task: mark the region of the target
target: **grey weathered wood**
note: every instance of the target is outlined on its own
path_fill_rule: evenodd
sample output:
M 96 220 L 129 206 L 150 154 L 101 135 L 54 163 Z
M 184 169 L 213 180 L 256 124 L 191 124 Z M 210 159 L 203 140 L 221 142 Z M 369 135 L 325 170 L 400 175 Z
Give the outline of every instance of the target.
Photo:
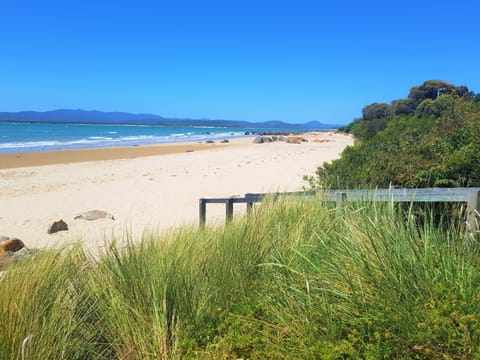
M 227 201 L 231 201 L 234 203 L 245 203 L 248 201 L 244 198 L 204 198 L 204 200 L 208 203 L 226 203 Z
M 425 189 L 386 189 L 364 190 L 338 190 L 325 192 L 324 196 L 325 196 L 327 200 L 336 201 L 338 192 L 346 194 L 346 200 L 353 201 L 374 201 L 413 202 L 466 202 L 467 200 L 470 189 L 466 188 L 447 189 L 445 188 L 427 188 Z
M 320 196 L 329 201 L 335 202 L 337 207 L 337 213 L 341 213 L 344 201 L 386 202 L 467 202 L 468 216 L 467 220 L 469 224 L 477 224 L 480 216 L 480 187 L 474 188 L 434 188 L 412 189 L 374 189 L 352 190 L 340 190 L 324 191 Z M 260 193 L 247 193 L 244 198 L 216 198 L 200 199 L 200 223 L 204 224 L 206 220 L 206 203 L 224 203 L 226 206 L 226 222 L 230 221 L 233 216 L 233 203 L 247 203 L 247 212 L 252 209 L 254 203 L 262 201 L 266 196 L 270 196 L 274 198 L 281 196 L 290 197 L 296 197 L 303 196 L 312 198 L 313 192 L 288 192 L 286 193 L 274 193 L 270 194 Z
M 233 218 L 233 207 L 234 199 L 227 199 L 226 203 L 225 201 L 226 207 L 226 222 L 230 222 Z
M 207 199 L 202 198 L 200 199 L 199 200 L 199 222 L 201 227 L 205 225 L 206 219 L 206 209 Z

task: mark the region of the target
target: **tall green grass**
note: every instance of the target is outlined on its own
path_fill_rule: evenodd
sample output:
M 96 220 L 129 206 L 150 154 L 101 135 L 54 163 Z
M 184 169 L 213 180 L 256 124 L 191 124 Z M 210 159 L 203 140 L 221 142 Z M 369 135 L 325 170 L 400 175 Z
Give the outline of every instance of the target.
M 78 284 L 79 278 L 86 275 L 85 267 L 86 259 L 79 247 L 68 248 L 42 253 L 3 270 L 7 270 L 0 279 L 0 359 L 7 359 L 79 359 L 89 357 L 97 340 L 96 336 L 97 332 L 91 327 L 86 325 L 90 316 L 96 309 L 93 303 L 88 303 L 86 289 Z
M 15 265 L 0 278 L 0 358 L 5 359 L 101 359 L 171 359 L 182 358 L 227 359 L 250 358 L 254 359 L 431 358 L 480 358 L 480 270 L 478 247 L 470 241 L 465 242 L 465 234 L 457 227 L 438 224 L 435 216 L 426 209 L 420 225 L 414 216 L 393 204 L 349 204 L 340 213 L 320 197 L 314 201 L 282 199 L 263 203 L 253 214 L 234 221 L 225 227 L 197 229 L 185 227 L 166 234 L 149 234 L 120 248 L 112 241 L 100 258 L 84 254 L 80 247 L 44 253 Z

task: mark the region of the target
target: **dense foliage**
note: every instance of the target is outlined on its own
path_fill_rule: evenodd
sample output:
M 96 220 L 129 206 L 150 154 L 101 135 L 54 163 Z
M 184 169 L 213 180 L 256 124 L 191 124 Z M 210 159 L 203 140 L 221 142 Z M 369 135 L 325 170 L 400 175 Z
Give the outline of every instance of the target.
M 449 187 L 480 186 L 480 96 L 470 92 L 466 86 L 456 86 L 442 81 L 430 80 L 419 86 L 413 87 L 406 99 L 393 100 L 391 104 L 375 103 L 367 106 L 363 109 L 361 118 L 355 120 L 342 130 L 353 134 L 357 140 L 353 146 L 346 148 L 339 159 L 329 164 L 325 163 L 317 171 L 318 178 L 310 179 L 315 186 L 335 188 L 384 187 L 392 186 L 407 187 Z
M 274 204 L 265 203 L 252 214 L 221 228 L 181 229 L 171 235 L 149 236 L 124 248 L 111 243 L 103 257 L 89 257 L 79 248 L 40 253 L 9 268 L 0 277 L 0 359 L 7 359 L 270 359 L 480 359 L 480 270 L 478 242 L 465 241 L 472 237 L 454 225 L 446 231 L 429 220 L 419 227 L 415 216 L 406 216 L 393 204 L 348 204 L 339 212 L 319 197 L 316 201 L 278 201 Z M 423 217 L 431 218 L 427 210 Z

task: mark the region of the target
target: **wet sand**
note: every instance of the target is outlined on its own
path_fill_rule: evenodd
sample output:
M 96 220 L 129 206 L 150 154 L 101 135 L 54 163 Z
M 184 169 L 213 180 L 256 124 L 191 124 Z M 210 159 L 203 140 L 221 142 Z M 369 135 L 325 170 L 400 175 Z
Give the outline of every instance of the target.
M 220 143 L 211 144 L 203 143 L 171 143 L 167 144 L 122 147 L 106 148 L 65 150 L 61 150 L 34 152 L 10 153 L 0 153 L 0 169 L 16 168 L 25 167 L 59 164 L 75 163 L 80 162 L 106 160 L 113 160 L 149 156 L 158 155 L 162 155 L 211 149 L 215 147 L 225 146 Z

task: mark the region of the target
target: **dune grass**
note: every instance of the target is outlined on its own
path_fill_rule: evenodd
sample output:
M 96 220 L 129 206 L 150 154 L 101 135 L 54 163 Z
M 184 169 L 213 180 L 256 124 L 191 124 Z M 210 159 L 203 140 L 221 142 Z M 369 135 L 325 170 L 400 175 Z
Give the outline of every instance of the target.
M 80 246 L 40 254 L 17 264 L 0 278 L 0 354 L 2 359 L 239 359 L 243 359 L 444 358 L 480 358 L 480 276 L 479 249 L 474 242 L 465 242 L 465 235 L 458 226 L 440 226 L 426 209 L 421 224 L 410 214 L 392 204 L 350 204 L 340 214 L 320 197 L 314 201 L 280 199 L 264 203 L 253 214 L 234 221 L 225 227 L 184 228 L 162 235 L 151 234 L 120 248 L 113 241 L 102 256 L 95 258 L 84 253 Z

